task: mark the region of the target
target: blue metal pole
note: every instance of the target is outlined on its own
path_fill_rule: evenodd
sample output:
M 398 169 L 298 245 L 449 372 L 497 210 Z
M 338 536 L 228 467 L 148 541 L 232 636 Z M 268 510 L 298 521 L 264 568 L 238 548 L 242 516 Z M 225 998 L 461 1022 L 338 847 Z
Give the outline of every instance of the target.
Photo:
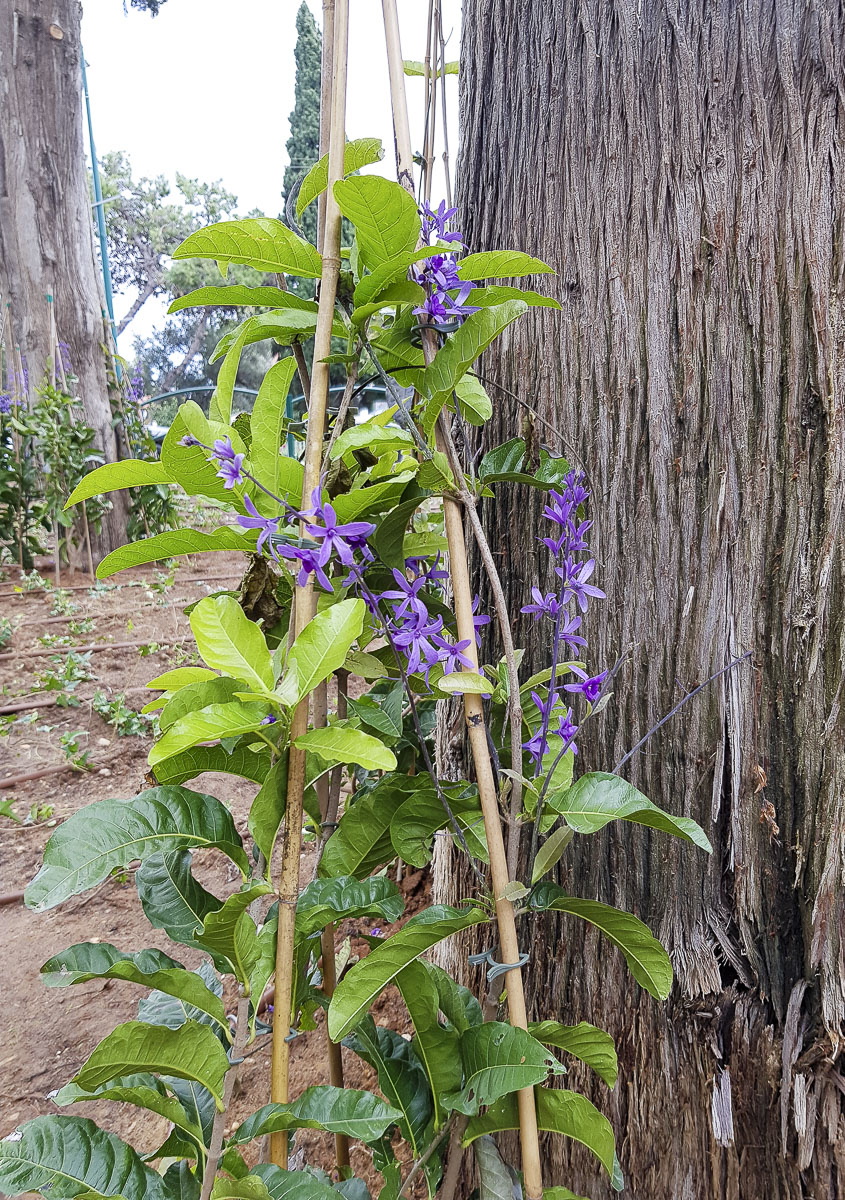
M 88 88 L 84 53 L 81 57 L 83 91 L 86 109 L 95 200 L 94 205 L 99 236 L 104 290 L 109 320 L 116 350 L 117 344 L 117 335 L 114 308 L 112 284 L 109 260 L 104 207 L 99 166 L 94 139 L 91 108 Z M 118 375 L 121 364 L 117 363 Z

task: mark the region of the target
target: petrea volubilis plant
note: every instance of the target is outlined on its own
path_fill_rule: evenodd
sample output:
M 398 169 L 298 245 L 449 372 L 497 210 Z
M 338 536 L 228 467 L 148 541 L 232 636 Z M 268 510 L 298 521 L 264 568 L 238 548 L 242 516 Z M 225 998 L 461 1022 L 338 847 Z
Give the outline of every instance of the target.
M 134 541 L 101 562 L 98 577 L 178 555 L 240 550 L 261 566 L 273 598 L 272 615 L 253 622 L 232 594 L 206 597 L 189 614 L 202 666 L 174 668 L 148 683 L 161 729 L 148 758 L 156 783 L 138 795 L 95 802 L 72 815 L 52 834 L 25 900 L 37 912 L 53 908 L 135 862 L 138 899 L 153 929 L 205 958 L 194 970 L 160 949 L 84 942 L 54 955 L 41 969 L 46 986 L 66 987 L 94 978 L 115 979 L 143 988 L 137 1016 L 109 1033 L 55 1097 L 61 1113 L 37 1118 L 0 1143 L 0 1188 L 10 1193 L 164 1199 L 370 1196 L 349 1166 L 349 1140 L 367 1147 L 382 1179 L 380 1200 L 424 1194 L 452 1197 L 463 1148 L 473 1146 L 484 1195 L 543 1195 L 537 1129 L 576 1139 L 592 1152 L 617 1189 L 623 1187 L 610 1122 L 585 1096 L 558 1086 L 568 1055 L 582 1060 L 613 1088 L 618 1067 L 612 1039 L 593 1025 L 526 1020 L 516 929 L 530 946 L 533 925 L 551 911 L 591 923 L 622 953 L 636 981 L 658 999 L 669 995 L 673 970 L 664 950 L 639 919 L 609 906 L 569 895 L 548 877 L 574 836 L 588 836 L 614 820 L 634 821 L 709 849 L 695 822 L 663 812 L 617 774 L 588 772 L 573 780 L 577 730 L 606 700 L 611 673 L 588 668 L 585 625 L 589 603 L 604 599 L 588 544 L 591 499 L 583 476 L 545 451 L 529 466 L 521 442 L 495 448 L 468 474 L 448 429 L 453 419 L 483 425 L 493 406 L 472 365 L 488 344 L 532 306 L 560 307 L 540 293 L 485 281 L 550 274 L 546 264 L 518 251 L 469 252 L 446 207 L 421 209 L 403 185 L 353 173 L 382 154 L 368 138 L 330 150 L 301 183 L 296 213 L 321 198 L 325 209 L 324 256 L 281 221 L 254 218 L 216 224 L 187 238 L 175 258 L 199 257 L 322 283 L 319 303 L 275 286 L 203 288 L 195 303 L 245 307 L 248 314 L 217 348 L 223 363 L 209 412 L 182 403 L 156 463 L 134 461 L 100 466 L 72 492 L 71 506 L 115 488 L 165 484 L 216 502 L 222 521 L 212 533 L 182 528 Z M 558 590 L 526 596 L 523 611 L 549 630 L 550 668 L 523 681 L 498 578 L 475 509 L 515 483 L 546 494 L 544 550 L 552 557 Z M 287 345 L 317 338 L 304 460 L 287 457 L 286 402 L 296 363 L 290 356 L 270 367 L 248 419 L 232 424 L 232 393 L 243 346 L 268 337 Z M 424 908 L 388 937 L 379 930 L 403 918 L 403 895 L 384 870 L 395 862 L 425 867 L 436 835 L 449 836 L 470 864 L 475 887 L 458 905 Z M 318 404 L 329 359 L 345 364 L 351 380 L 373 373 L 385 382 L 393 405 L 362 424 L 345 426 L 344 405 L 328 430 Z M 436 705 L 462 695 L 474 765 L 467 780 L 439 779 L 430 746 Z M 136 1105 L 170 1122 L 165 1144 L 133 1148 L 70 1109 L 94 1100 Z M 265 1036 L 273 1037 L 271 1099 L 231 1131 L 225 1117 L 245 1048 Z M 428 959 L 428 952 L 448 937 L 483 925 L 489 947 L 477 998 Z M 465 518 L 486 566 L 505 657 L 482 668 L 477 655 L 490 620 L 469 588 L 463 539 Z M 315 1023 L 325 1027 L 332 1082 L 288 1095 L 288 1057 Z M 244 837 L 224 800 L 188 787 L 204 771 L 231 775 L 256 785 Z M 333 1134 L 336 1170 L 331 1176 L 288 1155 L 301 1128 Z M 226 895 L 211 894 L 192 874 L 192 854 L 202 848 L 226 857 L 239 884 Z M 352 918 L 369 922 L 369 953 L 338 971 L 333 926 Z M 511 806 L 510 855 L 524 826 L 532 830 L 527 883 L 517 881 L 506 860 L 500 813 Z M 402 995 L 414 1035 L 374 1023 L 371 1008 L 390 984 Z M 343 1087 L 340 1044 L 374 1067 L 380 1094 Z M 505 1168 L 494 1135 L 520 1130 L 523 1175 Z M 341 215 L 355 231 L 355 244 L 333 284 Z M 303 830 L 316 847 L 311 881 L 298 885 Z M 320 688 L 336 676 L 336 711 L 320 711 Z M 224 979 L 238 989 L 235 1018 L 222 1002 Z M 261 999 L 274 987 L 272 1032 Z M 357 785 L 341 806 L 344 773 Z M 270 1161 L 257 1161 L 266 1136 Z

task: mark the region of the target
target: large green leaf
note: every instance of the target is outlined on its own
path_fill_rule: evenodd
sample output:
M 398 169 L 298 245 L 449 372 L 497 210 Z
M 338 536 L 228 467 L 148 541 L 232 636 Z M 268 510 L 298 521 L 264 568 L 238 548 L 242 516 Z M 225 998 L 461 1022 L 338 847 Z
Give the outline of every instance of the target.
M 197 942 L 214 954 L 225 956 L 238 980 L 248 988 L 250 974 L 259 954 L 255 923 L 246 910 L 253 901 L 273 891 L 268 883 L 258 883 L 228 897 L 220 909 L 210 912 L 204 919 L 202 931 L 196 934 Z
M 481 1005 L 469 989 L 459 984 L 445 971 L 435 964 L 421 959 L 416 962 L 423 968 L 432 980 L 437 990 L 439 1007 L 444 1016 L 459 1034 L 469 1028 L 481 1024 L 483 1020 Z
M 224 1075 L 228 1066 L 226 1051 L 208 1025 L 190 1020 L 177 1029 L 131 1020 L 118 1026 L 101 1041 L 71 1081 L 89 1092 L 119 1077 L 138 1072 L 152 1072 L 195 1081 L 206 1087 L 221 1106 Z
M 389 567 L 400 570 L 404 568 L 405 556 L 403 552 L 404 541 L 409 522 L 425 498 L 424 492 L 420 495 L 397 506 L 380 521 L 371 541 L 371 545 L 383 563 Z
M 487 1134 L 476 1140 L 473 1147 L 479 1179 L 478 1200 L 513 1200 L 517 1192 L 511 1172 L 504 1162 L 492 1137 Z M 519 1192 L 521 1198 L 521 1188 Z
M 331 458 L 335 460 L 346 455 L 350 456 L 346 461 L 351 462 L 351 451 L 366 449 L 378 456 L 389 451 L 413 449 L 414 443 L 411 435 L 394 426 L 382 426 L 371 421 L 354 426 L 340 434 L 332 447 Z
M 374 690 L 356 700 L 349 696 L 348 707 L 351 714 L 367 727 L 376 730 L 383 738 L 395 741 L 402 737 L 403 727 L 402 711 L 404 703 L 404 686 L 399 681 L 386 692 Z
M 321 273 L 321 259 L 315 248 L 292 232 L 278 220 L 265 218 L 246 218 L 238 220 L 219 222 L 189 235 L 172 254 L 174 259 L 198 258 L 215 260 L 222 266 L 232 263 L 241 263 L 263 272 L 276 272 L 318 279 Z
M 411 793 L 431 782 L 420 776 L 409 776 L 399 773 L 387 775 L 370 791 L 358 798 L 345 811 L 336 830 L 327 841 L 320 865 L 320 875 L 330 877 L 343 875 L 363 877 L 396 857 L 390 837 L 391 820 L 395 812 Z
M 54 1102 L 62 1107 L 75 1103 L 105 1100 L 128 1104 L 148 1110 L 163 1117 L 183 1133 L 203 1145 L 203 1130 L 188 1114 L 180 1101 L 169 1094 L 164 1084 L 154 1074 L 142 1073 L 118 1078 L 90 1092 L 73 1083 L 66 1084 L 54 1097 Z
M 268 714 L 268 704 L 235 702 L 214 704 L 197 712 L 190 712 L 175 722 L 152 747 L 147 757 L 152 768 L 184 750 L 203 742 L 218 739 L 236 737 L 259 729 Z
M 271 492 L 297 507 L 301 501 L 303 466 L 280 452 L 287 426 L 287 399 L 296 366 L 295 359 L 290 355 L 272 366 L 264 377 L 254 404 L 251 420 L 252 442 L 250 452 L 251 471 L 259 482 Z M 278 504 L 259 490 L 253 499 L 257 508 L 265 516 L 278 517 L 282 512 Z
M 458 261 L 458 276 L 463 281 L 477 281 L 491 278 L 520 277 L 531 275 L 554 273 L 553 269 L 538 259 L 519 251 L 501 250 L 470 254 Z
M 251 804 L 248 821 L 248 829 L 255 843 L 264 855 L 267 862 L 271 862 L 273 849 L 277 835 L 285 814 L 286 806 L 289 756 L 286 750 L 268 771 L 256 796 Z
M 166 671 L 144 685 L 147 689 L 163 691 L 172 693 L 191 684 L 209 680 L 217 677 L 213 671 L 203 667 L 178 667 Z
M 354 291 L 354 304 L 356 308 L 362 307 L 374 301 L 390 284 L 407 276 L 409 270 L 415 263 L 444 253 L 444 245 L 423 246 L 402 253 L 375 267 L 371 273 L 361 278 Z
M 12 1196 L 34 1191 L 54 1197 L 121 1198 L 125 1200 L 175 1200 L 161 1176 L 146 1166 L 134 1150 L 114 1135 L 98 1128 L 93 1121 L 83 1118 L 51 1115 L 39 1117 L 24 1124 L 0 1141 L 0 1189 Z
M 187 554 L 234 550 L 249 553 L 253 548 L 253 544 L 231 526 L 223 526 L 210 533 L 189 529 L 170 530 L 128 544 L 110 553 L 101 561 L 96 569 L 97 579 L 104 579 L 125 569 Z
M 423 304 L 426 298 L 426 293 L 420 285 L 411 281 L 401 281 L 392 284 L 383 290 L 375 301 L 353 310 L 351 318 L 353 326 L 361 326 L 374 314 L 385 308 L 393 308 L 404 305 L 412 305 L 419 306 Z
M 409 471 L 404 471 L 390 478 L 371 485 L 353 488 L 350 492 L 340 495 L 333 502 L 338 518 L 343 522 L 361 519 L 382 511 L 393 506 L 399 499 L 414 474 Z
M 522 438 L 515 438 L 489 451 L 483 456 L 478 469 L 478 476 L 481 481 L 487 484 L 499 481 L 519 482 L 543 490 L 559 487 L 569 467 L 568 462 L 562 458 L 554 458 L 541 446 L 539 453 L 539 466 L 531 473 L 525 470 L 526 445 Z
M 492 285 L 472 288 L 468 294 L 465 301 L 467 305 L 487 307 L 500 304 L 506 300 L 515 299 L 522 299 L 531 307 L 543 307 L 559 310 L 563 307 L 556 299 L 541 294 L 531 290 L 507 286 Z M 452 294 L 457 296 L 457 291 Z
M 323 929 L 329 923 L 352 918 L 379 917 L 392 924 L 401 917 L 404 907 L 404 899 L 395 884 L 384 876 L 374 876 L 360 881 L 347 875 L 328 879 L 315 879 L 303 889 L 297 902 L 296 917 L 296 940 L 303 940 Z
M 346 142 L 342 174 L 345 177 L 365 166 L 381 160 L 384 154 L 381 140 L 374 138 L 363 138 Z M 324 154 L 304 177 L 297 196 L 296 210 L 298 219 L 307 206 L 325 191 L 328 185 L 328 154 Z
M 366 1016 L 351 1035 L 344 1039 L 343 1045 L 353 1050 L 377 1071 L 379 1088 L 389 1103 L 400 1115 L 397 1121 L 402 1135 L 409 1144 L 416 1158 L 424 1147 L 424 1138 L 432 1116 L 433 1104 L 424 1070 L 413 1048 L 399 1033 L 386 1027 L 376 1026 L 371 1017 Z
M 694 820 L 674 816 L 660 809 L 635 787 L 617 775 L 601 772 L 594 772 L 582 776 L 566 791 L 549 793 L 546 802 L 548 806 L 565 817 L 567 824 L 578 833 L 585 834 L 596 832 L 614 819 L 622 819 L 675 835 L 710 852 L 712 848 L 704 832 Z
M 355 965 L 339 983 L 329 1008 L 328 1025 L 331 1039 L 338 1042 L 361 1021 L 375 999 L 400 971 L 434 945 L 457 932 L 487 920 L 487 914 L 477 909 L 457 909 L 446 906 L 433 906 L 412 917 L 402 929 L 375 949 L 364 959 Z
M 502 1022 L 492 1021 L 467 1029 L 461 1036 L 461 1053 L 464 1069 L 464 1084 L 462 1088 L 444 1096 L 444 1102 L 448 1107 L 470 1116 L 477 1114 L 480 1106 L 491 1105 L 504 1096 L 543 1081 L 550 1072 L 563 1073 L 562 1066 L 530 1033 Z
M 354 224 L 362 261 L 371 269 L 396 256 L 414 249 L 419 239 L 420 221 L 415 200 L 402 186 L 381 176 L 362 176 L 339 181 L 334 186 L 334 194 L 342 213 Z
M 529 1024 L 529 1033 L 540 1042 L 564 1050 L 588 1065 L 612 1088 L 615 1083 L 618 1071 L 618 1062 L 613 1039 L 604 1031 L 586 1022 L 580 1022 L 575 1026 L 564 1025 L 554 1021 Z
M 213 441 L 212 431 L 204 414 L 194 402 L 186 401 L 181 405 L 165 437 L 160 454 L 161 463 L 189 496 L 203 495 L 228 506 L 238 507 L 240 502 L 237 488 L 232 491 L 226 490 L 223 479 L 218 476 L 219 463 L 209 459 L 209 451 L 198 445 L 185 446 L 181 443 L 188 433 L 206 446 L 211 446 Z M 240 452 L 244 447 L 237 447 L 237 435 L 232 437 L 232 445 Z
M 529 905 L 540 912 L 549 910 L 569 913 L 594 925 L 621 950 L 631 973 L 640 985 L 658 999 L 666 999 L 671 989 L 673 975 L 671 963 L 665 950 L 644 924 L 631 914 L 598 902 L 570 897 L 554 883 L 544 882 L 536 886 L 531 895 Z
M 328 1086 L 314 1086 L 306 1089 L 298 1099 L 290 1103 L 265 1105 L 241 1124 L 229 1140 L 230 1145 L 242 1144 L 269 1133 L 295 1130 L 299 1128 L 320 1129 L 353 1137 L 366 1142 L 377 1141 L 400 1117 L 400 1113 L 371 1092 Z
M 451 822 L 432 782 L 427 776 L 421 776 L 421 786 L 395 811 L 390 824 L 390 837 L 397 855 L 411 866 L 422 867 L 432 859 L 434 835 L 441 829 L 451 829 Z M 461 795 L 471 787 L 463 781 L 455 784 L 441 785 L 456 821 L 463 833 L 471 852 L 484 861 L 488 861 L 483 819 L 477 790 L 473 788 L 470 795 Z
M 85 500 L 111 491 L 148 485 L 168 484 L 174 482 L 170 473 L 159 461 L 152 462 L 140 459 L 128 459 L 113 463 L 107 463 L 96 468 L 84 477 L 74 489 L 65 506 L 65 510 Z
M 327 761 L 335 763 L 356 764 L 368 770 L 380 770 L 391 771 L 396 768 L 397 762 L 395 754 L 378 739 L 362 731 L 339 723 L 325 727 L 313 729 L 295 741 L 296 748 L 313 751 Z
M 189 684 L 175 692 L 162 709 L 159 718 L 160 729 L 164 732 L 185 715 L 200 710 L 210 705 L 231 702 L 236 693 L 243 690 L 242 684 L 228 676 L 213 676 L 212 678 Z
M 173 852 L 155 854 L 142 863 L 135 875 L 135 882 L 144 913 L 154 928 L 161 929 L 174 941 L 187 946 L 199 948 L 194 936 L 208 915 L 222 907 L 223 902 L 200 885 L 191 872 L 191 854 L 187 849 Z
M 411 1044 L 426 1072 L 433 1099 L 435 1129 L 441 1126 L 445 1115 L 440 1097 L 442 1093 L 461 1088 L 461 1061 L 457 1029 L 446 1029 L 438 1020 L 440 997 L 434 977 L 427 969 L 427 965 L 418 960 L 411 963 L 396 975 L 395 982 L 404 1000 L 414 1027 L 414 1036 Z
M 242 347 L 266 340 L 272 339 L 281 345 L 287 346 L 313 335 L 316 328 L 317 318 L 314 313 L 291 308 L 272 310 L 249 317 L 237 327 L 224 333 L 208 360 L 212 363 L 229 354 L 239 341 Z M 332 327 L 333 335 L 344 337 L 347 330 L 340 320 L 335 320 Z
M 489 396 L 485 389 L 478 379 L 469 374 L 465 374 L 456 384 L 455 391 L 459 413 L 464 419 L 474 426 L 481 426 L 492 416 L 493 406 Z
M 264 782 L 270 767 L 269 752 L 257 752 L 238 745 L 229 754 L 222 745 L 191 747 L 156 764 L 155 776 L 161 784 L 180 784 L 206 772 L 216 772 L 234 775 L 260 784 Z
M 83 982 L 96 978 L 120 979 L 157 990 L 180 999 L 206 1014 L 222 1028 L 229 1031 L 222 1001 L 207 987 L 196 973 L 189 970 L 160 950 L 147 949 L 127 954 L 108 943 L 94 943 L 86 942 L 74 945 L 48 960 L 41 968 L 42 981 L 49 987 L 60 987 Z
M 26 904 L 37 911 L 43 911 L 101 882 L 116 868 L 123 868 L 136 859 L 144 860 L 155 854 L 194 847 L 217 847 L 246 874 L 248 862 L 230 812 L 213 797 L 174 786 L 160 786 L 129 798 L 98 801 L 74 813 L 56 829 L 48 841 L 44 853 L 44 864 L 26 891 Z
M 268 308 L 285 307 L 316 313 L 317 307 L 315 302 L 299 297 L 294 293 L 270 286 L 251 287 L 243 285 L 211 286 L 200 288 L 174 300 L 168 309 L 168 315 L 188 308 L 204 306 L 219 307 L 230 307 L 251 306 Z
M 295 641 L 288 657 L 288 671 L 280 686 L 280 693 L 290 697 L 290 704 L 298 703 L 333 672 L 343 666 L 350 647 L 362 632 L 365 613 L 364 600 L 347 598 L 315 615 L 303 629 Z
M 333 1188 L 316 1179 L 306 1171 L 289 1171 L 270 1163 L 259 1163 L 252 1170 L 265 1184 L 273 1200 L 338 1200 L 338 1192 Z
M 536 1087 L 535 1091 L 538 1125 L 541 1131 L 558 1133 L 578 1141 L 594 1154 L 610 1174 L 614 1175 L 615 1157 L 615 1141 L 611 1124 L 585 1096 L 567 1090 Z M 480 1136 L 519 1128 L 517 1096 L 513 1095 L 500 1100 L 483 1114 L 470 1120 L 463 1138 L 463 1145 L 468 1145 Z
M 190 622 L 199 651 L 207 665 L 243 681 L 251 688 L 260 691 L 273 689 L 273 668 L 270 653 L 260 626 L 247 617 L 237 600 L 231 596 L 204 597 L 191 611 Z
M 511 300 L 494 307 L 482 309 L 466 318 L 460 328 L 448 338 L 443 348 L 438 351 L 433 360 L 419 375 L 419 391 L 425 396 L 431 398 L 440 394 L 450 394 L 466 371 L 479 356 L 499 335 L 507 326 L 529 309 L 523 300 Z
M 237 327 L 217 376 L 216 385 L 209 404 L 209 418 L 223 423 L 228 426 L 231 422 L 233 395 L 243 349 L 248 340 L 252 320 L 247 320 Z M 308 325 L 315 320 L 314 316 L 296 311 L 291 315 Z M 211 361 L 218 357 L 216 349 Z
M 138 1020 L 154 1025 L 162 1025 L 175 1030 L 190 1020 L 211 1026 L 218 1037 L 227 1049 L 231 1041 L 228 1026 L 222 1027 L 205 1012 L 181 998 L 159 991 L 152 991 L 140 999 L 136 1016 Z M 222 1001 L 223 991 L 223 982 L 210 962 L 203 960 L 192 974 L 196 975 L 212 994 Z M 223 962 L 223 971 L 227 969 L 227 963 Z
M 221 1176 L 215 1179 L 212 1189 L 210 1200 L 272 1200 L 271 1194 L 260 1176 L 254 1175 L 249 1175 L 239 1179 Z

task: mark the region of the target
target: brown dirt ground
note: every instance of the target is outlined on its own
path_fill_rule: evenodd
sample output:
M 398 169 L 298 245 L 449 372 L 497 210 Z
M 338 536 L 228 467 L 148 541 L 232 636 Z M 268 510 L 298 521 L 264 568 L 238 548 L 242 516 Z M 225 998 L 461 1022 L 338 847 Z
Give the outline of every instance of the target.
M 195 660 L 185 604 L 213 591 L 237 586 L 244 560 L 237 554 L 220 554 L 193 562 L 181 560 L 173 585 L 161 594 L 151 586 L 164 576 L 149 567 L 120 574 L 117 589 L 96 593 L 72 590 L 73 619 L 93 618 L 93 631 L 73 637 L 76 646 L 133 640 L 146 643 L 179 642 L 142 655 L 134 648 L 95 651 L 89 659 L 93 680 L 77 685 L 79 708 L 40 707 L 31 723 L 0 716 L 0 781 L 64 761 L 60 734 L 81 730 L 98 768 L 85 774 L 68 771 L 0 790 L 0 801 L 11 799 L 14 813 L 25 820 L 32 806 L 52 808 L 49 818 L 18 825 L 0 815 L 0 896 L 22 889 L 39 868 L 43 847 L 55 824 L 94 800 L 134 794 L 144 789 L 149 736 L 120 736 L 90 708 L 94 688 L 127 693 L 127 702 L 137 710 L 149 697 L 142 684 L 170 667 Z M 110 878 L 102 886 L 38 916 L 18 902 L 1 906 L 4 976 L 0 1053 L 0 1137 L 31 1117 L 57 1111 L 49 1096 L 71 1078 L 100 1039 L 118 1023 L 134 1018 L 142 989 L 120 981 L 95 981 L 65 989 L 46 989 L 39 980 L 39 968 L 53 953 L 82 940 L 109 940 L 125 951 L 156 945 L 190 966 L 200 957 L 170 942 L 146 923 L 132 882 Z M 7 568 L 0 578 L 0 613 L 13 621 L 12 656 L 0 657 L 0 706 L 37 693 L 34 673 L 51 665 L 48 657 L 31 657 L 43 634 L 64 634 L 65 623 L 50 620 L 54 597 L 50 592 L 14 593 L 18 572 Z M 88 1116 L 148 1154 L 162 1142 L 168 1130 L 163 1119 L 129 1106 L 95 1101 L 62 1111 Z M 251 1046 L 230 1112 L 232 1128 L 269 1099 L 270 1038 Z M 292 1098 L 312 1084 L 328 1082 L 323 1028 L 297 1037 L 292 1046 Z M 228 804 L 243 835 L 255 785 L 209 774 L 189 784 L 194 790 L 210 792 Z M 221 855 L 206 851 L 195 856 L 198 877 L 219 895 L 236 887 L 235 868 Z M 307 1163 L 332 1170 L 333 1138 L 315 1131 L 302 1131 L 296 1142 Z M 408 1017 L 396 991 L 388 991 L 374 1008 L 375 1021 L 408 1033 Z M 343 1050 L 348 1085 L 373 1089 L 376 1074 L 351 1052 Z M 417 871 L 401 881 L 411 913 L 427 903 L 428 879 Z M 352 1145 L 353 1169 L 377 1189 L 379 1180 L 365 1147 Z M 360 921 L 338 927 L 338 945 L 351 936 L 353 954 L 365 954 L 368 946 L 354 934 L 368 931 Z M 235 1011 L 235 992 L 226 991 L 227 1011 Z M 79 575 L 62 580 L 65 585 L 87 581 Z M 307 881 L 309 850 L 303 856 L 303 875 Z

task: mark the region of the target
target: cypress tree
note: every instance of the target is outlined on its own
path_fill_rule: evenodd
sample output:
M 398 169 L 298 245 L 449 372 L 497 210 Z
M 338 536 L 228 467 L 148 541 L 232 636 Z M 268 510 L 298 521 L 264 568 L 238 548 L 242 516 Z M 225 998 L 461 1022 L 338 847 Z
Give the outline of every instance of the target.
M 297 41 L 295 51 L 296 70 L 295 105 L 290 117 L 290 136 L 286 147 L 290 163 L 285 170 L 283 192 L 285 199 L 294 191 L 299 181 L 318 160 L 319 150 L 321 59 L 321 34 L 307 5 L 303 0 L 296 18 Z M 313 204 L 304 212 L 300 223 L 305 236 L 312 242 L 316 241 L 317 205 Z

